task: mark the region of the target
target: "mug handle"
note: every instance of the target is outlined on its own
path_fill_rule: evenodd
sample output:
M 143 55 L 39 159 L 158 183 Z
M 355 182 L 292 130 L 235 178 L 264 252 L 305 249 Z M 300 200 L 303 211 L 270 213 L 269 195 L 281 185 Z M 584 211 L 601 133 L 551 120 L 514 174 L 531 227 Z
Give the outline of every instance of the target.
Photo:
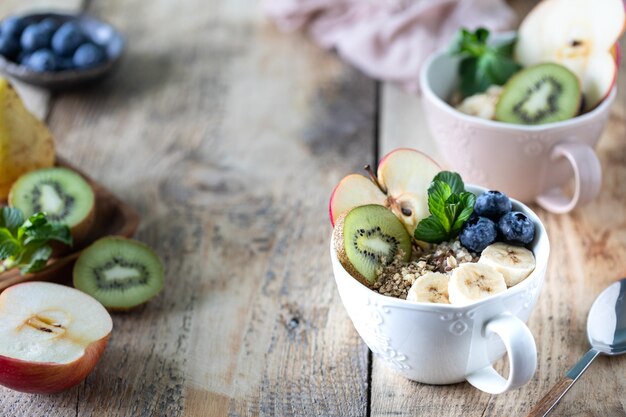
M 600 190 L 602 175 L 601 166 L 596 154 L 592 148 L 586 144 L 569 142 L 565 142 L 556 145 L 552 151 L 551 158 L 553 161 L 559 158 L 564 157 L 568 160 L 572 167 L 575 179 L 575 187 L 573 197 L 570 199 L 564 194 L 560 188 L 554 188 L 537 197 L 536 202 L 543 208 L 551 212 L 561 214 L 569 212 L 578 206 L 588 203 L 596 197 Z
M 487 336 L 491 334 L 497 334 L 505 345 L 509 361 L 509 374 L 508 379 L 504 378 L 490 365 L 466 375 L 466 380 L 472 385 L 480 390 L 490 394 L 499 394 L 525 385 L 534 375 L 537 363 L 537 355 L 535 341 L 530 331 L 523 321 L 510 314 L 503 314 L 491 320 L 484 326 L 484 334 Z

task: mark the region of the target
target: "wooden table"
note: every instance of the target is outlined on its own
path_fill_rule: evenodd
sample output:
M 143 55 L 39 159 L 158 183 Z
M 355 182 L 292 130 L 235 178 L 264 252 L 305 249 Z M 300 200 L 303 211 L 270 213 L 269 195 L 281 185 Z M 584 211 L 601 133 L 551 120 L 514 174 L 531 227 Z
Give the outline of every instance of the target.
M 520 390 L 493 397 L 464 384 L 436 387 L 411 382 L 388 371 L 369 351 L 356 333 L 338 298 L 327 253 L 330 228 L 326 209 L 330 191 L 340 178 L 397 146 L 412 146 L 436 155 L 417 97 L 362 75 L 298 35 L 283 35 L 264 19 L 259 1 L 205 0 L 170 1 L 166 0 L 1 0 L 0 15 L 39 6 L 86 11 L 118 26 L 129 38 L 129 51 L 119 71 L 105 82 L 85 90 L 53 95 L 19 86 L 31 109 L 46 119 L 57 138 L 59 153 L 112 189 L 142 214 L 143 219 L 137 238 L 153 246 L 166 262 L 167 280 L 164 292 L 140 311 L 115 315 L 111 342 L 100 363 L 83 384 L 57 396 L 26 395 L 0 388 L 0 415 L 5 416 L 437 416 L 522 416 L 588 348 L 584 331 L 588 309 L 600 289 L 626 274 L 626 75 L 620 77 L 620 92 L 598 150 L 604 171 L 603 191 L 595 202 L 568 215 L 552 215 L 538 209 L 552 240 L 552 255 L 543 294 L 528 324 L 537 340 L 539 365 L 533 380 Z M 626 416 L 626 357 L 597 360 L 557 408 L 555 416 Z M 520 0 L 514 4 L 522 11 L 531 7 Z

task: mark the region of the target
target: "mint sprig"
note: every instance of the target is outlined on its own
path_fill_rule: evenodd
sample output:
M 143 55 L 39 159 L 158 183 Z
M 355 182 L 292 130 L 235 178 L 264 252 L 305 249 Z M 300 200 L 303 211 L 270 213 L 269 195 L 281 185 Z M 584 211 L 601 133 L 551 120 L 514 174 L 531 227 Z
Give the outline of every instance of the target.
M 478 28 L 475 32 L 471 32 L 466 29 L 461 29 L 458 33 L 450 48 L 450 54 L 462 57 L 458 70 L 460 82 L 459 87 L 461 94 L 465 97 L 486 91 L 492 85 L 504 85 L 511 76 L 520 70 L 521 66 L 512 59 L 515 40 L 496 46 L 488 46 L 489 31 L 484 28 Z
M 415 239 L 431 243 L 439 243 L 457 237 L 463 225 L 472 214 L 476 198 L 473 193 L 465 191 L 465 186 L 459 174 L 446 171 L 443 171 L 436 175 L 428 189 L 428 204 L 431 215 L 419 222 L 414 232 Z
M 65 225 L 50 222 L 44 213 L 37 213 L 25 219 L 23 214 L 18 208 L 2 207 L 0 211 L 0 272 L 15 268 L 19 268 L 22 274 L 37 272 L 45 267 L 52 253 L 52 249 L 48 243 L 53 240 L 69 245 L 73 244 L 69 228 Z

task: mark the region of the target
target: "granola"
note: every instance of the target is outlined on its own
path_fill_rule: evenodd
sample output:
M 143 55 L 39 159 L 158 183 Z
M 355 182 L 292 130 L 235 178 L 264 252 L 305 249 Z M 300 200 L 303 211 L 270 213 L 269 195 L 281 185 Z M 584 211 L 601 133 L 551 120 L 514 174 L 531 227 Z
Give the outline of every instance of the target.
M 423 247 L 414 244 L 412 258 L 408 263 L 402 262 L 402 254 L 398 254 L 393 261 L 379 270 L 377 281 L 371 288 L 383 295 L 405 299 L 409 290 L 417 278 L 428 272 L 439 272 L 448 274 L 461 263 L 478 262 L 479 255 L 469 251 L 460 244 L 459 239 Z

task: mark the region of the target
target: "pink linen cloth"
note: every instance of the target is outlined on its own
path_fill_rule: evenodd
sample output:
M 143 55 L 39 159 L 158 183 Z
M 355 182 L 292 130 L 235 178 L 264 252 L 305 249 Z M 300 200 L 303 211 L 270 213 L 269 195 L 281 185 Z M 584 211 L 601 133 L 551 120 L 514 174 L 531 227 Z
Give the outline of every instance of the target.
M 304 30 L 322 47 L 336 50 L 340 56 L 371 77 L 401 83 L 408 91 L 417 91 L 420 67 L 430 53 L 446 45 L 461 26 L 473 29 L 481 25 L 495 31 L 511 29 L 517 17 L 503 0 L 266 0 L 265 11 L 276 23 L 281 30 L 287 31 Z

